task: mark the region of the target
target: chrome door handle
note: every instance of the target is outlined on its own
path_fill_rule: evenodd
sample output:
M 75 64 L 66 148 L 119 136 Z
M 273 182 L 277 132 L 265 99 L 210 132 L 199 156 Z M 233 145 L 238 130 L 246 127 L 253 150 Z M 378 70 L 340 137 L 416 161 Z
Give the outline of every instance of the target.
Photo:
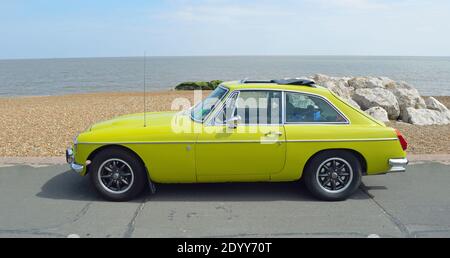
M 275 135 L 281 137 L 283 134 L 284 133 L 278 132 L 270 132 L 265 135 L 267 136 Z

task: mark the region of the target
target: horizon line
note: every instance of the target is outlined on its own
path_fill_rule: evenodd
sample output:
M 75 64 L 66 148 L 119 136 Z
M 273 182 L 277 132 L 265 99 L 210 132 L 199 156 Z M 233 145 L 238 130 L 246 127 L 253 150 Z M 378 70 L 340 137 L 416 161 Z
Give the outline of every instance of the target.
M 217 57 L 425 57 L 437 57 L 435 58 L 441 57 L 446 58 L 450 56 L 446 55 L 382 55 L 376 55 L 368 54 L 364 55 L 348 54 L 334 54 L 330 55 L 320 54 L 315 55 L 297 54 L 291 54 L 293 55 L 285 54 L 244 54 L 240 55 L 159 55 L 147 56 L 147 58 L 193 58 L 200 57 L 198 58 Z M 53 60 L 58 59 L 62 60 L 67 59 L 99 59 L 122 58 L 142 58 L 145 56 L 132 56 L 95 56 L 87 57 L 89 56 L 69 57 L 34 57 L 28 58 L 24 57 L 12 58 L 0 58 L 0 61 L 13 61 L 40 60 Z

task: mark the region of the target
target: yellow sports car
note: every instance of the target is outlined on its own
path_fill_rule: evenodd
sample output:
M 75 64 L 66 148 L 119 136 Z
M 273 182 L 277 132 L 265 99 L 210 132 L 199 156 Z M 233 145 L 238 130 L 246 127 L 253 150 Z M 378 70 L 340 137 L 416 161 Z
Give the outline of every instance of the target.
M 66 151 L 67 161 L 72 169 L 83 176 L 89 175 L 97 191 L 109 201 L 127 201 L 136 197 L 147 187 L 155 191 L 155 183 L 205 183 L 228 182 L 279 182 L 303 180 L 310 192 L 319 199 L 331 201 L 344 200 L 353 194 L 361 184 L 361 176 L 383 174 L 390 172 L 404 172 L 408 163 L 406 156 L 407 143 L 399 131 L 390 128 L 349 104 L 327 89 L 319 86 L 311 81 L 298 79 L 264 81 L 242 81 L 223 83 L 205 99 L 190 109 L 180 112 L 145 113 L 124 116 L 94 125 L 75 139 L 74 147 Z

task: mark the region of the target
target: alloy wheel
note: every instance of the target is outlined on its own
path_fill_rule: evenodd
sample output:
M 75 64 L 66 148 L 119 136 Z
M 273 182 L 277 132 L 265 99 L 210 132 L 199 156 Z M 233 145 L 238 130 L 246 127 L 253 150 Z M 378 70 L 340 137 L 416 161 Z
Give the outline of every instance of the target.
M 127 192 L 132 186 L 134 182 L 134 174 L 133 170 L 130 165 L 126 162 L 120 159 L 110 159 L 101 164 L 98 171 L 98 178 L 101 185 L 105 190 L 111 193 L 116 194 L 121 194 Z
M 328 159 L 321 164 L 316 172 L 316 179 L 322 189 L 327 192 L 335 194 L 340 193 L 346 190 L 350 186 L 353 179 L 353 170 L 350 164 L 346 160 L 336 157 Z

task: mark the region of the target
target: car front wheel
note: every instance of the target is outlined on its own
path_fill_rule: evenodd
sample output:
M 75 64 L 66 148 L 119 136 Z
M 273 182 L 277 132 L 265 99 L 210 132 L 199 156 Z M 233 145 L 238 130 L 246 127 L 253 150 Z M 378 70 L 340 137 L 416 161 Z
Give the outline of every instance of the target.
M 353 153 L 345 151 L 339 151 L 326 151 L 315 156 L 309 163 L 305 172 L 305 183 L 310 192 L 316 197 L 322 200 L 329 201 L 339 201 L 347 199 L 349 197 L 357 190 L 361 183 L 361 175 L 362 171 L 360 162 Z
M 128 152 L 121 149 L 106 149 L 97 154 L 93 160 L 90 169 L 91 180 L 98 193 L 107 200 L 116 201 L 128 201 L 133 199 L 143 192 L 146 186 L 147 178 L 144 166 L 135 156 Z

